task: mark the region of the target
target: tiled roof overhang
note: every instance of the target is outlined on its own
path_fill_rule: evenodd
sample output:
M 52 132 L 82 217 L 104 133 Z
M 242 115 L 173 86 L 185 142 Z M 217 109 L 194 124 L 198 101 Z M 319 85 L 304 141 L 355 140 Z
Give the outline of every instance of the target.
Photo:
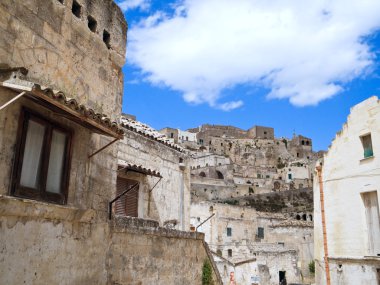
M 137 133 L 150 139 L 154 140 L 167 146 L 177 151 L 184 153 L 185 151 L 182 147 L 174 143 L 170 142 L 170 140 L 163 135 L 147 125 L 140 122 L 129 119 L 122 117 L 121 118 L 121 126 L 123 127 L 127 130 Z
M 24 96 L 50 109 L 66 118 L 75 122 L 96 133 L 113 137 L 117 139 L 123 139 L 124 132 L 117 122 L 113 122 L 105 114 L 98 113 L 82 104 L 79 104 L 75 99 L 66 97 L 64 93 L 60 91 L 54 91 L 53 89 L 46 87 L 41 87 L 40 85 L 33 82 L 20 79 L 12 69 L 12 74 L 8 80 L 0 79 L 0 86 L 19 92 L 27 92 Z
M 119 170 L 124 169 L 128 170 L 126 171 L 131 171 L 143 174 L 157 177 L 162 178 L 160 172 L 148 168 L 142 167 L 144 166 L 129 163 L 122 160 L 118 160 L 118 165 Z

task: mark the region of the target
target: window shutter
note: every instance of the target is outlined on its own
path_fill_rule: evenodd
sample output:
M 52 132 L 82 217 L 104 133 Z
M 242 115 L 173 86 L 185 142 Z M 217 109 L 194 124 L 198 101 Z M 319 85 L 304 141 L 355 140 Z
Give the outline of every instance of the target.
M 115 210 L 115 215 L 120 215 L 127 216 L 138 217 L 138 186 L 128 192 L 118 200 L 116 201 Z M 137 181 L 132 180 L 118 177 L 117 180 L 117 195 L 121 194 L 126 190 L 135 185 Z

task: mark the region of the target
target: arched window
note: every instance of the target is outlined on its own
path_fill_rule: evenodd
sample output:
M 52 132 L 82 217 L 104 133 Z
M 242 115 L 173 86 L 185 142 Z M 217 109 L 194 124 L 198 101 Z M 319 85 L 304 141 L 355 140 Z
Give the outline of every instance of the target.
M 308 220 L 313 221 L 313 217 L 310 213 L 309 218 L 310 219 Z
M 297 220 L 301 220 L 301 217 L 298 213 L 296 217 Z

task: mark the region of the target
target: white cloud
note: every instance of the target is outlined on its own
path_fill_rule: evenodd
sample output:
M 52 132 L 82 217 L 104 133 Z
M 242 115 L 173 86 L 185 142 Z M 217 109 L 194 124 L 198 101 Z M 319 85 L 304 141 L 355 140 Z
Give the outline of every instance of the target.
M 125 0 L 121 1 L 118 1 L 117 3 L 123 11 L 125 11 L 138 8 L 142 10 L 146 10 L 150 8 L 150 0 Z
M 269 98 L 286 98 L 293 104 L 299 106 L 312 105 L 331 97 L 344 90 L 344 83 L 361 76 L 374 64 L 374 56 L 364 38 L 377 30 L 380 25 L 380 0 L 311 0 L 307 1 L 291 0 L 187 0 L 178 3 L 176 10 L 169 16 L 160 11 L 146 19 L 129 31 L 129 37 L 127 57 L 128 61 L 141 68 L 144 78 L 154 84 L 162 84 L 184 93 L 184 98 L 187 102 L 198 103 L 207 103 L 211 106 L 225 110 L 229 110 L 240 107 L 244 102 L 239 101 L 220 104 L 218 100 L 222 97 L 223 90 L 242 84 L 250 84 L 270 88 Z

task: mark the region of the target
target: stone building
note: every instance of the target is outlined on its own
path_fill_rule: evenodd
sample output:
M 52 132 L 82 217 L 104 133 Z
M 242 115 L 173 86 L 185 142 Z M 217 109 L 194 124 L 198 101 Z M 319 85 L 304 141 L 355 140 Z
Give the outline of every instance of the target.
M 188 229 L 189 173 L 186 158 L 180 148 L 153 136 L 149 130 L 144 131 L 124 118 L 119 125 L 123 89 L 121 68 L 125 61 L 127 24 L 121 11 L 113 1 L 55 0 L 37 1 L 5 0 L 0 2 L 0 167 L 0 236 L 2 257 L 0 261 L 0 284 L 201 284 L 202 267 L 204 260 L 213 261 L 201 234 L 179 231 Z M 128 183 L 132 180 L 138 182 L 139 192 L 132 193 Z M 212 263 L 214 280 L 219 281 L 216 266 Z M 119 194 L 131 195 L 120 204 Z M 161 178 L 160 182 L 154 188 L 154 183 Z
M 371 97 L 353 107 L 341 131 L 337 134 L 324 158 L 316 168 L 314 184 L 315 250 L 316 284 L 380 284 L 380 226 L 379 209 L 380 161 L 378 155 L 380 151 L 378 142 L 380 135 L 380 104 L 377 97 Z
M 118 180 L 120 187 L 116 187 L 122 191 L 125 183 L 131 186 L 137 183 L 140 185 L 126 197 L 121 198 L 119 202 L 124 205 L 129 202 L 133 204 L 135 211 L 131 216 L 147 219 L 152 219 L 159 222 L 161 226 L 167 226 L 185 231 L 189 229 L 190 185 L 190 174 L 188 164 L 188 156 L 181 147 L 164 139 L 161 134 L 148 126 L 137 121 L 122 117 L 121 124 L 125 131 L 124 138 L 119 145 L 118 157 L 119 159 Z
M 278 284 L 285 277 L 289 285 L 302 283 L 306 284 L 312 282 L 313 278 L 309 271 L 308 265 L 313 259 L 313 226 L 311 221 L 297 220 L 289 214 L 259 212 L 252 208 L 245 206 L 235 206 L 209 202 L 201 202 L 191 204 L 191 224 L 199 231 L 204 233 L 222 277 L 224 284 L 228 284 L 230 273 L 234 272 L 238 284 Z
M 256 126 L 253 127 L 247 131 L 247 136 L 250 138 L 270 139 L 274 140 L 274 129 L 270 127 Z

